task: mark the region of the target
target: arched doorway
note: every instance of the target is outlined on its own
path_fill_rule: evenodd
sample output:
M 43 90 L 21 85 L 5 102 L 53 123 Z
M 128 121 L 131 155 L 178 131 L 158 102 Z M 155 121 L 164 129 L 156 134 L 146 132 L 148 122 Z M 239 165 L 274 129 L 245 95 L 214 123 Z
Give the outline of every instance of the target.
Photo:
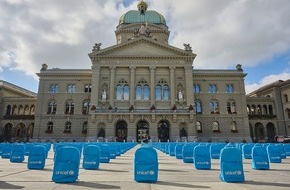
M 16 140 L 21 141 L 26 141 L 27 135 L 27 133 L 26 128 L 24 123 L 20 123 L 16 125 Z
M 148 142 L 149 138 L 150 140 L 149 133 L 149 125 L 147 121 L 143 120 L 141 121 L 139 121 L 136 126 L 136 132 L 137 142 Z
M 186 128 L 184 127 L 180 129 L 179 134 L 181 141 L 187 141 L 188 134 Z
M 28 127 L 27 137 L 27 141 L 29 141 L 29 139 L 33 138 L 33 137 L 34 123 L 31 123 Z
M 167 142 L 169 140 L 170 136 L 169 125 L 168 121 L 162 120 L 158 123 L 158 138 L 160 141 L 161 142 Z
M 274 142 L 275 138 L 275 128 L 273 123 L 268 123 L 266 126 L 267 130 L 267 134 L 268 142 Z
M 256 123 L 255 126 L 255 141 L 259 142 L 263 142 L 265 138 L 263 124 L 261 123 Z
M 254 140 L 254 135 L 253 128 L 251 124 L 249 124 L 250 136 L 253 143 Z
M 119 142 L 123 142 L 125 141 L 126 143 L 127 139 L 127 125 L 126 121 L 122 120 L 120 122 L 119 120 L 116 124 L 116 141 Z
M 4 126 L 3 131 L 3 141 L 6 142 L 10 142 L 12 137 L 14 136 L 13 133 L 13 125 L 10 123 L 8 123 Z

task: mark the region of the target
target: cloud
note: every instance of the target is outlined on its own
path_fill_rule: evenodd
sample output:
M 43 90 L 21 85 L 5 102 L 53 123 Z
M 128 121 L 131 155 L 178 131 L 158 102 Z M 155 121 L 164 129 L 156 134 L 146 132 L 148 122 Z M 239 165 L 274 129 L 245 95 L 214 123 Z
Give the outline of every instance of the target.
M 285 72 L 279 74 L 266 76 L 261 79 L 258 83 L 246 84 L 245 86 L 246 94 L 247 94 L 256 90 L 263 86 L 264 86 L 271 83 L 275 81 L 282 80 L 289 80 L 290 78 L 290 73 L 289 71 L 285 71 Z
M 29 0 L 1 0 L 0 5 L 0 69 L 5 67 L 22 71 L 29 75 L 36 77 L 35 73 L 39 71 L 43 62 L 47 63 L 49 67 L 70 68 L 90 68 L 91 63 L 87 54 L 91 52 L 94 43 L 101 42 L 103 48 L 116 44 L 114 31 L 121 15 L 129 10 L 136 9 L 137 1 L 123 0 L 88 0 L 84 1 L 74 0 L 66 1 L 52 0 L 48 1 L 44 0 L 33 1 Z M 290 24 L 288 20 L 290 16 L 290 1 L 286 0 L 251 1 L 247 0 L 221 0 L 217 1 L 207 0 L 183 0 L 179 1 L 169 0 L 147 0 L 150 10 L 156 10 L 165 16 L 171 33 L 170 44 L 182 48 L 182 43 L 190 43 L 194 52 L 197 56 L 194 62 L 195 68 L 214 68 L 219 69 L 234 68 L 237 63 L 243 64 L 243 68 L 257 66 L 279 54 L 289 54 L 290 46 Z M 12 60 L 8 53 L 14 55 Z

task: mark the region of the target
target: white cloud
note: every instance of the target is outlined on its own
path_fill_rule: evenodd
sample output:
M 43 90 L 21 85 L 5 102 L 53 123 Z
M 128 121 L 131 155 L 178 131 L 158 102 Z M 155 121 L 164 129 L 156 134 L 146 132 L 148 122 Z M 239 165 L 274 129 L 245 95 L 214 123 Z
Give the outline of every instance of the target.
M 276 81 L 281 80 L 289 80 L 290 78 L 290 73 L 289 71 L 285 71 L 285 72 L 279 74 L 266 76 L 261 79 L 258 83 L 246 84 L 245 86 L 246 94 L 247 94 L 256 90 L 260 88 L 261 87 Z
M 131 9 L 135 9 L 139 0 L 133 1 L 127 8 L 122 4 L 122 0 L 88 0 L 84 1 L 74 0 L 66 1 L 52 0 L 48 1 L 44 0 L 35 1 L 31 0 L 2 0 L 0 4 L 0 68 L 7 67 L 23 71 L 27 74 L 35 77 L 35 73 L 39 71 L 42 63 L 46 62 L 50 67 L 71 68 L 90 68 L 91 63 L 87 55 L 91 50 L 94 43 L 102 42 L 102 48 L 107 47 L 116 43 L 114 31 L 122 14 Z M 160 0 L 156 1 L 147 0 L 150 9 L 156 10 L 165 16 L 171 33 L 170 44 L 182 48 L 182 43 L 190 43 L 197 56 L 194 62 L 195 68 L 234 68 L 237 63 L 243 64 L 243 68 L 256 66 L 277 55 L 286 54 L 290 51 L 290 21 L 290 1 L 286 0 L 253 1 L 245 0 L 220 0 L 216 1 L 208 0 Z M 15 53 L 15 60 L 7 57 L 7 52 Z

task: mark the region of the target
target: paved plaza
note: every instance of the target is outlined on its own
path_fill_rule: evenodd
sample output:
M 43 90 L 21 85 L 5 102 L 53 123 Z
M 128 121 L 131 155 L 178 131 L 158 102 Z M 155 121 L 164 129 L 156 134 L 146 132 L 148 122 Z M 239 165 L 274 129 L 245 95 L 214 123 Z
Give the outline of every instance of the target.
M 112 189 L 143 190 L 194 189 L 213 189 L 217 190 L 236 189 L 262 190 L 271 189 L 290 189 L 290 158 L 284 159 L 282 163 L 271 163 L 270 170 L 253 170 L 251 167 L 251 160 L 244 160 L 245 183 L 229 183 L 223 182 L 218 178 L 219 174 L 219 160 L 212 160 L 212 170 L 196 170 L 193 165 L 182 161 L 158 151 L 159 167 L 158 183 L 138 183 L 133 180 L 133 160 L 135 151 L 140 146 L 137 146 L 121 156 L 111 160 L 110 163 L 100 164 L 100 170 L 85 170 L 80 167 L 79 178 L 76 183 L 66 184 L 59 184 L 51 181 L 53 166 L 53 153 L 51 150 L 46 161 L 46 166 L 44 170 L 27 170 L 27 156 L 23 163 L 12 163 L 7 159 L 0 158 L 0 189 L 52 189 L 60 190 L 67 189 L 71 190 L 76 189 Z

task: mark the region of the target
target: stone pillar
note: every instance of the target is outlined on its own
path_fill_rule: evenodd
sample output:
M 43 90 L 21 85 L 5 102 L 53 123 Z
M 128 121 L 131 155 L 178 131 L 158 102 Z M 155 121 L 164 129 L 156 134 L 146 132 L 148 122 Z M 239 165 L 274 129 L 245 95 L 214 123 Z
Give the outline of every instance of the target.
M 170 91 L 171 107 L 175 104 L 176 96 L 175 80 L 175 67 L 171 67 L 169 68 L 170 70 L 170 88 L 171 86 Z
M 155 73 L 156 67 L 152 66 L 148 69 L 150 69 L 150 94 L 151 106 L 154 105 L 155 105 L 155 84 L 156 86 L 155 81 Z
M 94 106 L 98 107 L 99 95 L 99 89 L 100 73 L 100 66 L 96 65 L 95 65 L 93 66 L 92 67 L 92 78 L 91 95 L 91 105 L 96 105 Z
M 137 67 L 133 66 L 128 67 L 130 68 L 130 106 L 133 105 L 134 105 L 135 99 L 135 74 L 136 68 Z
M 115 83 L 114 85 L 115 77 L 115 71 L 116 67 L 115 66 L 111 66 L 110 69 L 110 80 L 109 95 L 109 100 L 110 106 L 114 107 L 114 99 Z
M 185 71 L 185 77 L 186 89 L 185 87 L 186 93 L 185 91 L 186 96 L 185 98 L 187 101 L 187 106 L 195 104 L 194 103 L 194 97 L 192 89 L 193 89 L 193 79 L 192 66 L 190 65 L 191 66 L 186 66 L 184 67 Z

